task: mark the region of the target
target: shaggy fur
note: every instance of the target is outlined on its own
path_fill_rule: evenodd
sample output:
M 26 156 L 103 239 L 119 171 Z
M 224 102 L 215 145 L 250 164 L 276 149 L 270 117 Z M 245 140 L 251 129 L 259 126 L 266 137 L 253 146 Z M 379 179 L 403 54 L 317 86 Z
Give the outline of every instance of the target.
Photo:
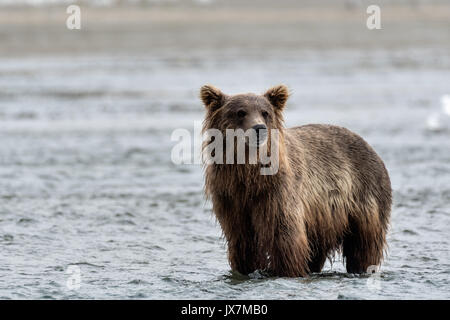
M 203 129 L 215 128 L 223 131 L 228 128 L 247 128 L 246 123 L 262 122 L 270 129 L 277 128 L 280 132 L 279 155 L 279 171 L 274 175 L 260 175 L 260 164 L 210 164 L 205 167 L 205 192 L 212 201 L 214 212 L 221 226 L 228 245 L 228 257 L 232 269 L 243 274 L 248 274 L 256 270 L 264 270 L 272 275 L 293 277 L 304 276 L 313 272 L 320 272 L 327 258 L 332 256 L 337 251 L 342 252 L 348 273 L 365 273 L 370 265 L 379 265 L 383 258 L 391 207 L 391 186 L 387 171 L 382 161 L 372 148 L 359 136 L 345 128 L 329 125 L 312 124 L 288 129 L 284 129 L 282 112 L 288 97 L 288 89 L 282 85 L 269 89 L 264 95 L 244 94 L 229 96 L 212 86 L 201 87 L 201 97 L 207 111 Z M 235 115 L 243 108 L 246 112 L 245 120 Z

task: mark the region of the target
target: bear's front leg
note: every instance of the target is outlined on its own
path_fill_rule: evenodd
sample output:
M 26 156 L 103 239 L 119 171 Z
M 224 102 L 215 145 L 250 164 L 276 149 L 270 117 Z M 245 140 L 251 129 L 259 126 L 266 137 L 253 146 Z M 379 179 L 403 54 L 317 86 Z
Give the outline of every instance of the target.
M 303 277 L 308 275 L 309 271 L 308 265 L 309 259 L 309 249 L 308 242 L 304 234 L 298 232 L 292 231 L 291 234 L 283 233 L 278 234 L 275 238 L 274 245 L 270 258 L 270 265 L 269 270 L 271 274 L 275 276 L 294 277 Z
M 228 241 L 228 257 L 232 271 L 237 271 L 242 274 L 247 275 L 253 272 L 257 269 L 256 262 L 256 255 L 255 246 L 252 239 L 246 239 L 242 237 L 235 237 L 237 238 Z

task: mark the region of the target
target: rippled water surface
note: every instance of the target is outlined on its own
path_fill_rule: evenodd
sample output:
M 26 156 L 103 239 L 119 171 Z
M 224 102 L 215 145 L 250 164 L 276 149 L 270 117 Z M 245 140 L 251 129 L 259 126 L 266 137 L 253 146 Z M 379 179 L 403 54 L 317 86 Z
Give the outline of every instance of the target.
M 440 96 L 450 93 L 450 63 L 448 52 L 425 49 L 375 50 L 363 53 L 356 50 L 288 50 L 267 54 L 252 52 L 242 55 L 234 51 L 212 54 L 202 52 L 180 55 L 145 56 L 109 55 L 82 57 L 0 58 L 0 248 L 2 257 L 0 267 L 0 298 L 100 298 L 136 298 L 159 299 L 189 298 L 312 299 L 400 299 L 449 298 L 450 260 L 449 253 L 450 199 L 450 133 L 444 126 L 439 130 L 428 130 L 426 119 L 432 112 L 440 112 Z M 371 277 L 347 275 L 340 259 L 326 265 L 323 273 L 303 279 L 244 277 L 231 273 L 227 261 L 225 244 L 211 210 L 211 204 L 204 200 L 202 168 L 198 165 L 175 166 L 171 161 L 171 133 L 176 128 L 193 129 L 194 121 L 201 121 L 204 113 L 197 97 L 199 87 L 207 81 L 230 93 L 249 91 L 261 92 L 272 84 L 285 83 L 293 90 L 286 111 L 287 126 L 309 123 L 331 123 L 345 126 L 362 135 L 384 159 L 391 176 L 394 198 L 388 255 L 379 275 Z M 81 278 L 80 288 L 70 290 L 68 268 L 71 264 L 79 267 Z

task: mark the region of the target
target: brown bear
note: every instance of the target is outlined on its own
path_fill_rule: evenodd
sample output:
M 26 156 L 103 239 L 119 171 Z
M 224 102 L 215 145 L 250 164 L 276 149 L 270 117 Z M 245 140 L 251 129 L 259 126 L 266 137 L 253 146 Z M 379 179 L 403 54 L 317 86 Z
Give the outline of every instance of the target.
M 358 135 L 342 127 L 322 124 L 312 124 L 291 128 L 284 128 L 282 112 L 289 95 L 287 87 L 282 85 L 271 88 L 264 95 L 249 94 L 226 95 L 212 85 L 204 85 L 199 92 L 206 109 L 203 131 L 213 128 L 223 131 L 232 128 L 248 129 L 255 128 L 277 129 L 279 133 L 279 169 L 274 175 L 262 175 L 259 169 L 262 164 L 228 164 L 212 163 L 205 165 L 205 190 L 207 197 L 212 200 L 213 210 L 219 222 L 228 245 L 228 257 L 232 270 L 246 275 L 260 269 L 274 276 L 298 277 L 321 271 L 327 258 L 332 258 L 336 251 L 342 252 L 348 273 L 366 273 L 369 266 L 377 266 L 381 263 L 386 246 L 386 234 L 388 227 L 392 200 L 390 179 L 384 163 L 372 148 Z

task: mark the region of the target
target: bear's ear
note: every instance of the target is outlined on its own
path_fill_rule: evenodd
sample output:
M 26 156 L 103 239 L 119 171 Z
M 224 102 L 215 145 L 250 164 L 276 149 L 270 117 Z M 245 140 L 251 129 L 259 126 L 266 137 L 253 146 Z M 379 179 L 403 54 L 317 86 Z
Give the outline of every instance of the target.
M 279 85 L 273 87 L 266 91 L 264 95 L 274 107 L 274 108 L 279 110 L 281 111 L 284 107 L 289 96 L 289 91 L 286 85 Z
M 217 88 L 211 85 L 205 85 L 201 87 L 200 92 L 200 97 L 205 106 L 208 110 L 213 112 L 214 111 L 220 108 L 223 104 L 225 95 Z

